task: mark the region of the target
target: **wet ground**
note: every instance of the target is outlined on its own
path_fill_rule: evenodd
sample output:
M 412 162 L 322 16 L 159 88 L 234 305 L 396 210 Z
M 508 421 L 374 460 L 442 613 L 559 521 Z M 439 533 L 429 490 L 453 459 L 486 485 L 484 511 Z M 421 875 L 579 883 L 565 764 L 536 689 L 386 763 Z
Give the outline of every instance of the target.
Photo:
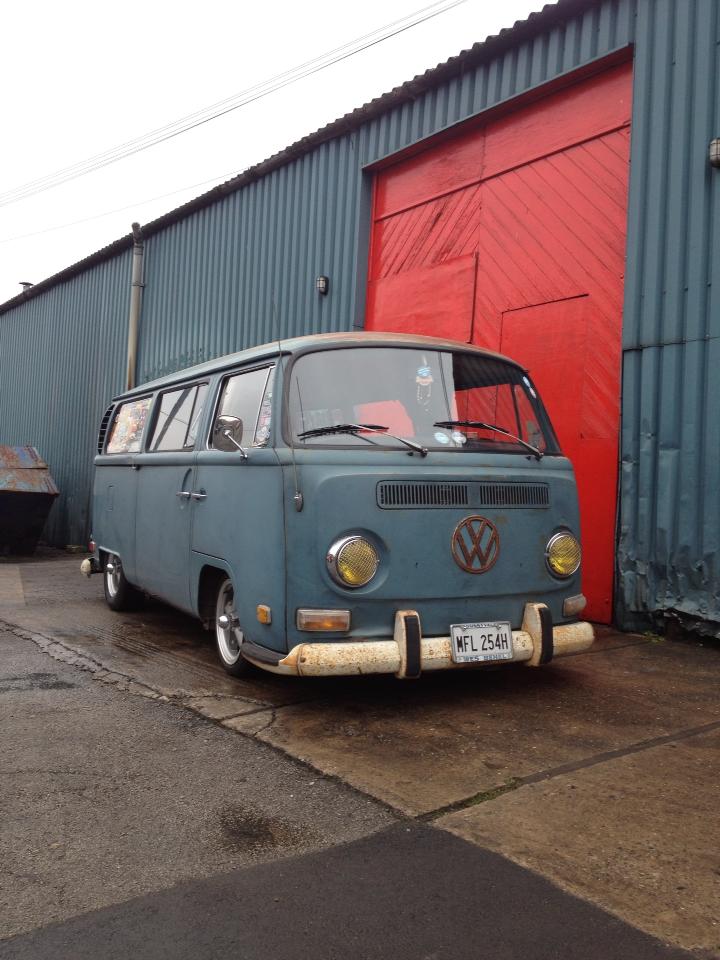
M 305 680 L 258 673 L 240 681 L 228 677 L 217 664 L 210 636 L 194 621 L 156 602 L 133 614 L 113 614 L 104 604 L 100 577 L 85 580 L 78 575 L 80 557 L 60 557 L 24 564 L 0 563 L 0 619 L 20 637 L 30 638 L 52 656 L 80 666 L 107 683 L 158 702 L 187 708 L 256 742 L 264 743 L 302 761 L 309 769 L 339 778 L 400 815 L 424 820 L 509 857 L 654 934 L 682 946 L 720 952 L 717 906 L 720 898 L 720 830 L 715 790 L 720 770 L 720 708 L 717 697 L 720 657 L 717 647 L 667 643 L 658 638 L 601 631 L 595 648 L 536 671 L 522 667 L 428 675 L 413 683 L 388 678 Z M 220 827 L 227 838 L 256 830 L 243 814 L 228 810 Z M 53 684 L 51 668 L 6 683 Z

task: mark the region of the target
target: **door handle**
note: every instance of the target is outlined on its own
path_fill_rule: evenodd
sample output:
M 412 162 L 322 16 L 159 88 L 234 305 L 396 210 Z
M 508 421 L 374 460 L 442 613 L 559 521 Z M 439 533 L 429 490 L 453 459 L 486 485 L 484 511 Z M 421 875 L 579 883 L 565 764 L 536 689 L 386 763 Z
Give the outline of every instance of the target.
M 177 491 L 176 496 L 181 499 L 188 500 L 190 499 L 191 495 L 189 491 Z
M 207 494 L 202 491 L 198 492 L 193 492 L 188 495 L 193 499 L 197 501 L 201 501 L 207 498 Z

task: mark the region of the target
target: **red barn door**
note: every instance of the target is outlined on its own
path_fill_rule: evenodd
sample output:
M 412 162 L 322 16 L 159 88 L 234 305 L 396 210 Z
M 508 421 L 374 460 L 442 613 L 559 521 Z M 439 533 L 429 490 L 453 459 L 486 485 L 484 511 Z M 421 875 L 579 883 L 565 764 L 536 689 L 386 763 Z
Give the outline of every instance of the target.
M 499 350 L 526 364 L 538 384 L 565 451 L 573 461 L 578 479 L 584 549 L 583 588 L 589 600 L 587 615 L 598 622 L 610 622 L 612 614 L 620 392 L 621 337 L 631 96 L 631 65 L 611 69 L 381 171 L 376 180 L 366 328 L 438 335 Z

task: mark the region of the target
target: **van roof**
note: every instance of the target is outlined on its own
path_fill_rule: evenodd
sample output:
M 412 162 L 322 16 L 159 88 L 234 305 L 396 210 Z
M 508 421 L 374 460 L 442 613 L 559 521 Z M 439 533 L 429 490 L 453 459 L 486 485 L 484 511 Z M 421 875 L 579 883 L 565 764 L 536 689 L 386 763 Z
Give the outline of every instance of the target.
M 501 354 L 461 342 L 432 337 L 395 333 L 359 332 L 317 334 L 298 337 L 255 346 L 242 351 L 222 356 L 195 366 L 179 370 L 165 376 L 139 385 L 130 390 L 118 394 L 114 399 L 152 392 L 169 385 L 214 374 L 242 363 L 251 363 L 283 354 L 293 354 L 316 349 L 331 349 L 355 345 L 366 347 L 375 346 L 431 347 L 435 349 L 459 349 L 483 356 L 500 359 L 524 370 L 521 364 Z

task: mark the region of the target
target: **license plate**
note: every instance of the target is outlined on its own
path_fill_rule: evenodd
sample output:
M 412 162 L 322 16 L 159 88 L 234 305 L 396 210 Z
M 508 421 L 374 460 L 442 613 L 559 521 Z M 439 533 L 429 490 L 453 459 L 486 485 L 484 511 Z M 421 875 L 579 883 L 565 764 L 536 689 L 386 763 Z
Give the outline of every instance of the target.
M 509 622 L 483 622 L 451 625 L 450 631 L 452 655 L 454 662 L 482 662 L 506 660 L 512 659 L 513 653 L 511 626 Z

